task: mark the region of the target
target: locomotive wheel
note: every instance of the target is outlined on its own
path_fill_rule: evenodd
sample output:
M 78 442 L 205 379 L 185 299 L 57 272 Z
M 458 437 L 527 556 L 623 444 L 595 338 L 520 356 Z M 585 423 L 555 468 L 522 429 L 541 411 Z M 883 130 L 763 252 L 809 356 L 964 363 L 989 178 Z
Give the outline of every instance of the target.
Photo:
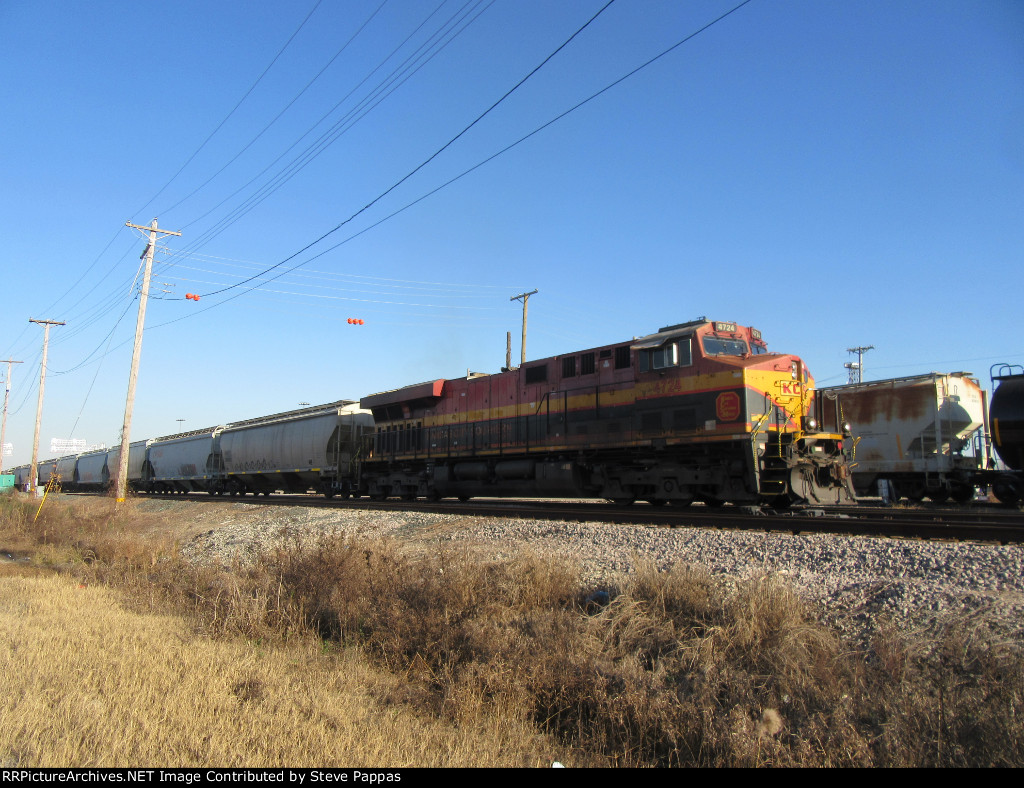
M 676 507 L 685 507 L 690 506 L 693 502 L 693 497 L 688 499 L 671 499 L 670 504 Z
M 928 498 L 932 501 L 939 504 L 946 502 L 949 497 L 949 491 L 944 487 L 942 488 L 930 488 L 927 492 Z
M 620 506 L 630 506 L 635 502 L 636 498 L 613 498 L 611 500 L 613 504 Z
M 646 500 L 650 505 L 658 507 L 663 506 L 667 503 L 667 499 L 657 498 L 651 498 Z
M 699 496 L 699 499 L 707 506 L 713 508 L 719 508 L 724 506 L 725 502 L 724 500 L 711 496 Z

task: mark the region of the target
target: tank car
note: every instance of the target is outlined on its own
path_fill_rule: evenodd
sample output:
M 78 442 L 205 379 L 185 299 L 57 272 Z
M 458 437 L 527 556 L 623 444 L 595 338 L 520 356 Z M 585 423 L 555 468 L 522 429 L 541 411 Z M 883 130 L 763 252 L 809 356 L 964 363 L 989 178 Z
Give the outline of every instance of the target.
M 1024 367 L 1001 364 L 990 370 L 995 387 L 992 397 L 990 409 L 991 430 L 994 449 L 1008 470 L 997 475 L 992 484 L 992 492 L 1003 503 L 1016 504 L 1024 499 Z
M 889 483 L 891 496 L 896 499 L 903 496 L 918 502 L 927 497 L 940 504 L 951 497 L 960 504 L 973 499 L 980 474 L 987 465 L 987 453 L 983 438 L 986 422 L 987 398 L 978 381 L 967 372 L 933 373 L 830 387 L 821 392 L 839 398 L 844 418 L 850 423 L 854 440 L 848 443 L 848 456 L 856 490 L 861 494 L 871 494 L 881 479 Z
M 814 396 L 812 378 L 799 357 L 769 352 L 759 331 L 730 322 L 699 320 L 663 328 L 642 338 L 526 363 L 517 369 L 428 382 L 362 398 L 360 405 L 372 411 L 377 426 L 361 464 L 361 488 L 373 497 L 524 496 L 599 497 L 625 503 L 637 500 L 685 505 L 697 500 L 710 504 L 854 503 L 855 499 L 842 450 L 844 437 L 834 400 Z M 819 427 L 827 417 L 833 429 Z

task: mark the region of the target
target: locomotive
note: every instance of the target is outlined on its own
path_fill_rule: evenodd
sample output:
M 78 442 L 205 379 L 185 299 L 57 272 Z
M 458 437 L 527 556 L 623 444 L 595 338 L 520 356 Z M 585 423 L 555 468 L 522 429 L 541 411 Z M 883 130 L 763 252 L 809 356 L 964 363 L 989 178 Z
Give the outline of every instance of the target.
M 494 374 L 469 373 L 465 378 L 430 381 L 364 397 L 359 404 L 372 412 L 376 428 L 360 464 L 359 489 L 375 499 L 493 496 L 599 497 L 622 503 L 644 500 L 654 505 L 723 504 L 854 503 L 855 499 L 842 449 L 844 437 L 837 400 L 815 396 L 813 380 L 800 357 L 769 352 L 758 329 L 703 319 L 662 328 L 650 336 L 532 362 Z
M 137 491 L 230 494 L 315 491 L 326 495 L 416 498 L 503 496 L 599 497 L 621 502 L 733 504 L 786 506 L 799 502 L 830 504 L 856 502 L 843 451 L 844 431 L 836 399 L 815 395 L 813 379 L 799 357 L 770 352 L 757 329 L 703 319 L 664 328 L 643 338 L 531 362 L 494 374 L 470 373 L 464 378 L 434 380 L 364 397 L 358 404 L 348 400 L 131 444 L 129 451 L 129 485 Z M 120 450 L 114 448 L 40 463 L 40 484 L 56 474 L 66 490 L 92 490 L 109 488 Z

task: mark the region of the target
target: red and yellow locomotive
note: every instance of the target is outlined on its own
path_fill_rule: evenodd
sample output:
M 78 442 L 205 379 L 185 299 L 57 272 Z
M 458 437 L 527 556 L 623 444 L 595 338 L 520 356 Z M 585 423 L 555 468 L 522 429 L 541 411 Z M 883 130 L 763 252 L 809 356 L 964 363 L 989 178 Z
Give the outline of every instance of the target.
M 851 503 L 854 498 L 843 454 L 838 408 L 813 395 L 813 381 L 798 356 L 769 353 L 758 331 L 731 323 L 700 320 L 669 327 L 631 341 L 526 363 L 517 369 L 450 380 L 436 380 L 362 398 L 360 405 L 373 411 L 376 430 L 361 462 L 359 488 L 374 497 L 522 496 L 597 497 L 623 502 L 638 500 L 686 505 L 697 499 L 708 504 Z M 830 432 L 819 429 L 825 419 L 834 425 Z

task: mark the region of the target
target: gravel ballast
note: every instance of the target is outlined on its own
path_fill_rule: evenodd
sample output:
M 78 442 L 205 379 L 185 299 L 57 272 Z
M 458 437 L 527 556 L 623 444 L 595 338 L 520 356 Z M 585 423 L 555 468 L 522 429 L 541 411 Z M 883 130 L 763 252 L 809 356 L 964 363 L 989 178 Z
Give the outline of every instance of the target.
M 613 588 L 642 561 L 652 561 L 662 570 L 680 562 L 703 568 L 729 583 L 760 574 L 781 575 L 806 600 L 821 609 L 825 618 L 843 630 L 865 633 L 888 621 L 901 626 L 934 626 L 949 622 L 981 624 L 1007 638 L 1024 642 L 1024 548 L 1018 546 L 858 537 L 820 533 L 798 535 L 703 528 L 669 528 L 582 522 L 572 523 L 428 513 L 230 503 L 148 502 L 146 508 L 168 505 L 200 531 L 182 547 L 190 561 L 226 563 L 245 560 L 276 543 L 289 531 L 310 539 L 332 534 L 393 538 L 419 553 L 457 544 L 497 559 L 523 547 L 579 565 L 585 582 L 597 588 Z

